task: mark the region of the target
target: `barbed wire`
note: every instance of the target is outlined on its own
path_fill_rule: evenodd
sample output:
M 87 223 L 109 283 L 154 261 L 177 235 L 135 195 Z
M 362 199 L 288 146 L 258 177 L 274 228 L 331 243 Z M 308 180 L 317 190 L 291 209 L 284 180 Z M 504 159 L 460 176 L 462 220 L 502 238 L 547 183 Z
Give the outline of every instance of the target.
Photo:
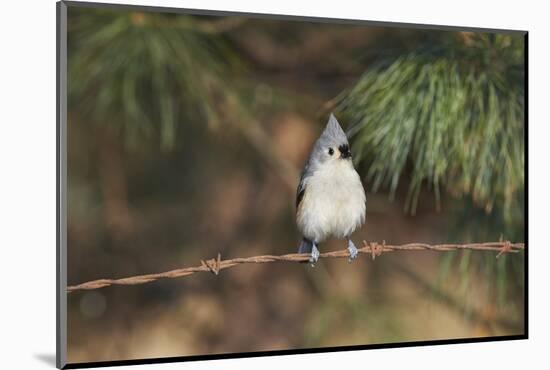
M 219 252 L 216 259 L 202 260 L 200 266 L 182 268 L 159 273 L 141 275 L 117 279 L 100 279 L 66 287 L 68 293 L 80 290 L 91 290 L 116 285 L 137 285 L 155 281 L 161 279 L 172 279 L 190 275 L 199 272 L 210 272 L 218 275 L 220 271 L 237 265 L 251 263 L 292 262 L 309 262 L 310 254 L 265 255 L 241 258 L 222 260 Z M 496 259 L 505 253 L 517 253 L 525 248 L 524 243 L 513 243 L 503 240 L 496 242 L 461 244 L 445 244 L 433 245 L 422 243 L 412 243 L 400 245 L 386 245 L 385 243 L 369 242 L 363 241 L 363 247 L 357 249 L 360 254 L 368 254 L 374 259 L 384 253 L 399 251 L 435 251 L 440 252 L 458 250 L 497 251 Z M 342 258 L 349 257 L 349 251 L 346 249 L 336 251 L 321 253 L 319 258 Z

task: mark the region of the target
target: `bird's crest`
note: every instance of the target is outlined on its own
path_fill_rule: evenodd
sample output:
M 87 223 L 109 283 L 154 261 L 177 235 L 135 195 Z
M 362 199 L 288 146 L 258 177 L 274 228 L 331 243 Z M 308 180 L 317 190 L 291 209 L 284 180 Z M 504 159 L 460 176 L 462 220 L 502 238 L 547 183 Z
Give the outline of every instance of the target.
M 331 113 L 327 124 L 320 138 L 321 140 L 334 142 L 340 144 L 347 144 L 348 142 L 347 137 L 345 133 L 338 122 L 335 116 Z

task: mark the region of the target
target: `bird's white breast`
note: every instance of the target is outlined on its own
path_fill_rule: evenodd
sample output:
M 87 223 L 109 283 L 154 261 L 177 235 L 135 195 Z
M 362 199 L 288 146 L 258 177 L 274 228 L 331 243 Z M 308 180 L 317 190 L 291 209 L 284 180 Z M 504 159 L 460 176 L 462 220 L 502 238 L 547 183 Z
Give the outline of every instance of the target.
M 364 222 L 366 206 L 366 196 L 358 174 L 349 160 L 336 160 L 325 164 L 319 169 L 306 179 L 306 190 L 298 209 L 297 218 L 298 227 L 305 237 L 316 242 L 321 242 L 331 237 L 340 238 L 348 237 Z

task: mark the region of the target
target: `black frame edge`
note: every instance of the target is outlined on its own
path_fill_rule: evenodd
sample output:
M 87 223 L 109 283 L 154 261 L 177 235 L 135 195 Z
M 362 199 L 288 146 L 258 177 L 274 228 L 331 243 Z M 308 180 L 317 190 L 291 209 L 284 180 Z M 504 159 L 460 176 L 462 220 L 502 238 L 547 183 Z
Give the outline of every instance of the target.
M 328 347 L 308 349 L 299 349 L 266 351 L 231 353 L 186 356 L 166 357 L 144 359 L 118 360 L 108 361 L 76 363 L 67 364 L 64 369 L 92 368 L 99 367 L 121 366 L 151 364 L 213 360 L 274 356 L 323 353 L 353 351 L 362 350 L 416 347 L 430 345 L 467 344 L 502 341 L 519 340 L 524 340 L 528 338 L 524 334 L 520 335 L 501 336 L 491 337 L 467 338 L 406 342 L 374 344 L 336 347 Z
M 523 221 L 524 229 L 525 248 L 524 281 L 525 288 L 523 300 L 524 300 L 524 307 L 523 331 L 525 334 L 525 338 L 529 338 L 529 143 L 529 58 L 529 32 L 526 32 L 523 37 L 524 41 L 524 50 L 523 52 L 525 73 L 524 80 L 524 108 L 524 121 L 523 125 L 525 130 L 523 138 L 524 142 L 523 144 L 524 156 L 523 171 L 525 180 L 524 197 Z

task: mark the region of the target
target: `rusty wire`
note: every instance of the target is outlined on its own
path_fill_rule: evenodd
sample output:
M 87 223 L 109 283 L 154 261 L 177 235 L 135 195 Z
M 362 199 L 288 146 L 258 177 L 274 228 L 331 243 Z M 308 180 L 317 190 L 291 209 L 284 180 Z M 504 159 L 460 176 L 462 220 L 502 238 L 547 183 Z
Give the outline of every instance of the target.
M 240 264 L 253 263 L 268 263 L 280 261 L 287 262 L 309 262 L 309 254 L 266 255 L 222 260 L 219 252 L 217 258 L 201 261 L 201 266 L 182 268 L 164 272 L 129 277 L 118 279 L 100 279 L 66 287 L 68 293 L 80 290 L 92 290 L 114 285 L 137 285 L 167 278 L 176 278 L 190 275 L 199 272 L 210 272 L 218 275 L 220 271 Z M 435 251 L 470 250 L 489 251 L 498 252 L 497 258 L 506 253 L 517 253 L 525 248 L 524 243 L 513 243 L 503 240 L 496 242 L 461 244 L 447 244 L 431 245 L 423 243 L 412 243 L 401 245 L 389 245 L 363 241 L 364 246 L 358 249 L 359 253 L 370 255 L 374 259 L 383 253 L 398 251 Z M 345 249 L 336 251 L 321 253 L 319 258 L 342 258 L 349 257 L 349 251 Z

